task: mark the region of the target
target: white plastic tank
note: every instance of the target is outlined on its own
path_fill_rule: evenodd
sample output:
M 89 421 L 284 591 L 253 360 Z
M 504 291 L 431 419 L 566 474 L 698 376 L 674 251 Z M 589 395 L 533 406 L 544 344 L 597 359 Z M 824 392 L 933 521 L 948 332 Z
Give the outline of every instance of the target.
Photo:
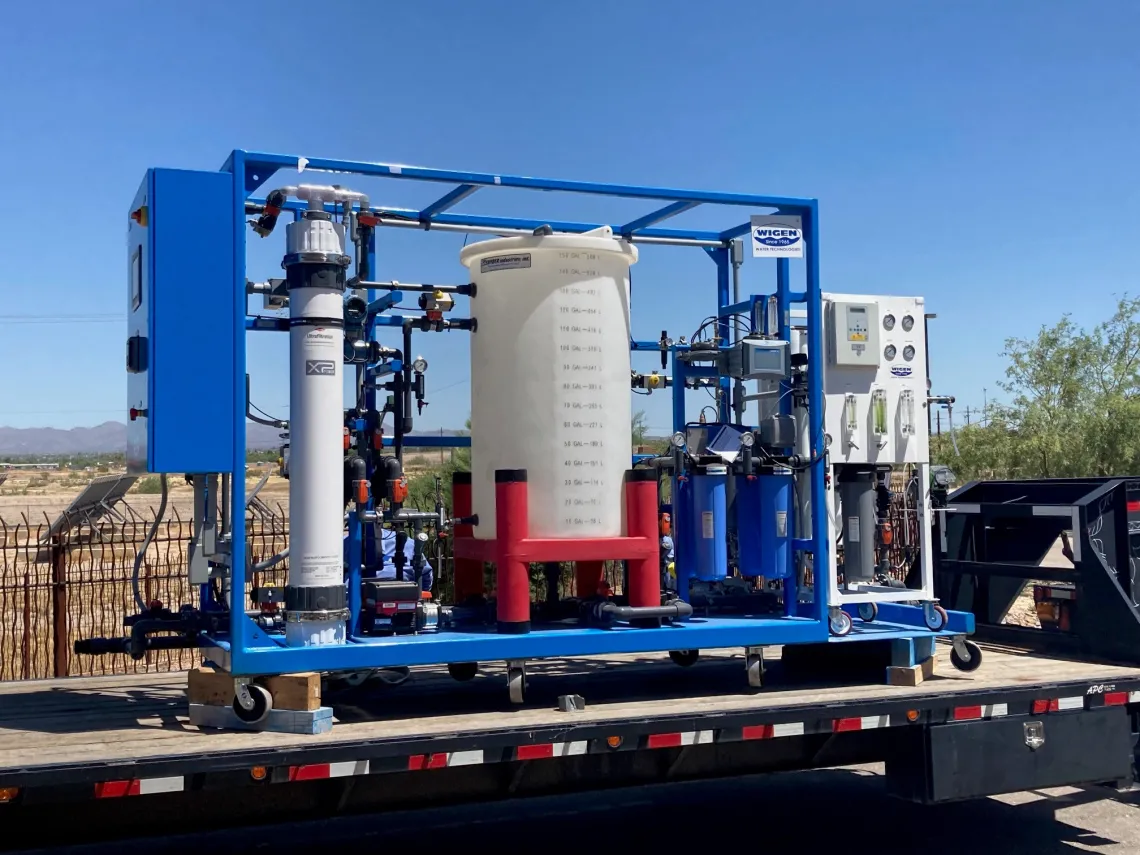
M 501 238 L 470 244 L 459 255 L 477 289 L 471 310 L 478 323 L 471 340 L 472 500 L 480 524 L 474 528 L 476 538 L 493 539 L 496 531 L 494 471 L 501 469 L 527 469 L 530 536 L 557 538 L 622 536 L 624 474 L 631 466 L 631 436 L 629 284 L 630 267 L 638 258 L 637 249 L 605 227 L 582 235 L 544 235 Z

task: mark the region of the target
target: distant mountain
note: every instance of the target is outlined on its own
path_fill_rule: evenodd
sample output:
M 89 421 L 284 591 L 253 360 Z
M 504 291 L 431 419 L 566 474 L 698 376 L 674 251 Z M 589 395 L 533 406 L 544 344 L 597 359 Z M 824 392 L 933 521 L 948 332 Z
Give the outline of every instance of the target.
M 126 445 L 127 427 L 123 422 L 109 421 L 94 427 L 75 428 L 68 430 L 49 428 L 22 428 L 0 427 L 0 455 L 25 456 L 43 455 L 54 456 L 74 454 L 121 453 L 125 451 Z M 261 450 L 277 447 L 280 443 L 280 430 L 252 423 L 247 423 L 247 447 L 252 450 Z

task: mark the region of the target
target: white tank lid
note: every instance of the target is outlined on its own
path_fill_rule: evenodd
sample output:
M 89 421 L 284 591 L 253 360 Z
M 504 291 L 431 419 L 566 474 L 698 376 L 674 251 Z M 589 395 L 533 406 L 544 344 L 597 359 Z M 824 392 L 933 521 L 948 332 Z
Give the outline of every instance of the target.
M 524 235 L 495 238 L 470 244 L 461 250 L 460 262 L 469 268 L 481 259 L 490 255 L 519 252 L 533 249 L 586 250 L 624 255 L 631 266 L 638 261 L 638 251 L 636 247 L 624 239 L 614 238 L 611 226 L 604 226 L 581 234 Z

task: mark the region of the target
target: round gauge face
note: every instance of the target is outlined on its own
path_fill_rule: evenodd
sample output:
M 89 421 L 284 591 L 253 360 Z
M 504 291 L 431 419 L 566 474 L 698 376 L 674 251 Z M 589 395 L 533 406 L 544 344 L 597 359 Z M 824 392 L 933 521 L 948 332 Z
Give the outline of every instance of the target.
M 671 444 L 676 448 L 684 447 L 686 438 L 684 433 L 678 432 L 671 436 Z
M 897 351 L 896 347 L 893 345 L 887 345 L 884 351 L 884 356 L 888 361 L 892 360 L 896 357 Z
M 741 442 L 742 446 L 747 447 L 752 447 L 755 441 L 755 437 L 753 433 L 749 432 L 745 432 L 741 437 Z
M 915 349 L 912 345 L 907 345 L 903 351 L 903 356 L 905 360 L 909 361 L 913 359 L 915 355 Z
M 888 313 L 884 316 L 883 320 L 883 324 L 884 328 L 888 331 L 893 330 L 896 321 L 894 316 Z
M 909 315 L 905 315 L 902 320 L 902 329 L 907 332 L 911 331 L 914 325 L 914 321 L 913 317 Z
M 423 373 L 427 370 L 428 366 L 427 360 L 421 357 L 420 357 L 413 361 L 412 368 L 417 373 Z

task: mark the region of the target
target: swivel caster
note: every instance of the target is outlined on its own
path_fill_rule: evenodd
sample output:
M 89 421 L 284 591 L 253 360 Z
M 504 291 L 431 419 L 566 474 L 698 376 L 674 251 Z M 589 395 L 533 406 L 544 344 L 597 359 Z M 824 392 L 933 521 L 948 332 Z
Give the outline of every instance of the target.
M 478 662 L 462 662 L 460 663 L 449 663 L 447 667 L 449 675 L 455 680 L 459 682 L 466 682 L 471 680 L 478 674 Z
M 878 611 L 877 603 L 872 602 L 867 602 L 858 604 L 858 617 L 865 623 L 870 623 L 877 619 Z
M 269 691 L 262 686 L 254 684 L 244 684 L 236 687 L 232 708 L 239 719 L 247 724 L 256 724 L 265 720 L 273 708 L 272 697 Z
M 700 650 L 673 650 L 668 653 L 669 657 L 676 665 L 687 668 L 695 664 L 699 660 Z
M 507 665 L 510 702 L 517 705 L 525 703 L 527 684 L 525 661 L 509 661 Z
M 853 621 L 850 615 L 841 609 L 833 609 L 829 617 L 829 629 L 832 635 L 839 637 L 843 637 L 850 633 L 853 627 Z
M 936 603 L 923 603 L 924 620 L 927 627 L 933 631 L 939 631 L 945 628 L 948 621 L 948 615 L 945 609 L 940 605 Z
M 746 670 L 749 687 L 755 689 L 763 688 L 764 665 L 763 654 L 763 648 L 746 648 L 745 655 Z
M 982 662 L 982 651 L 977 644 L 962 637 L 955 637 L 950 655 L 951 663 L 956 669 L 967 673 L 977 670 Z

